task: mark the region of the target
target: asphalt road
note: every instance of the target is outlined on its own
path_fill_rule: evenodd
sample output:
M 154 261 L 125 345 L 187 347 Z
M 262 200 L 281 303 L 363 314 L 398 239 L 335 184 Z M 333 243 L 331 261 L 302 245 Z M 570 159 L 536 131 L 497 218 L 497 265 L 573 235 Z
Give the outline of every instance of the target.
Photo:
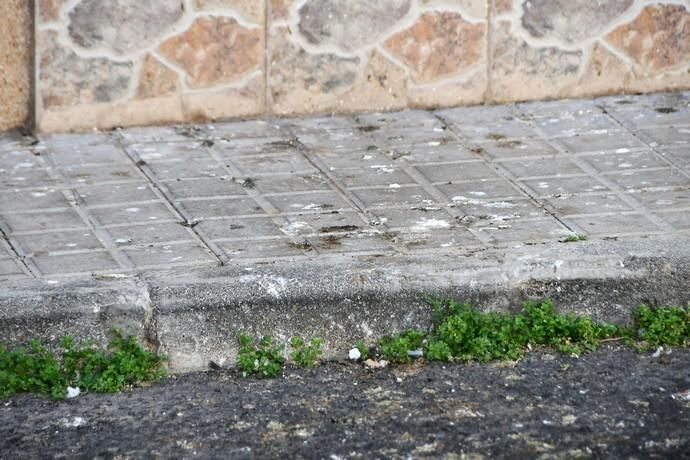
M 690 349 L 678 349 L 656 356 L 611 347 L 578 359 L 536 352 L 517 364 L 416 364 L 373 371 L 351 363 L 330 362 L 315 369 L 286 369 L 283 378 L 272 380 L 245 379 L 232 370 L 170 378 L 151 387 L 113 395 L 87 394 L 59 403 L 35 396 L 22 395 L 0 402 L 0 459 L 62 458 L 450 458 L 690 458 Z

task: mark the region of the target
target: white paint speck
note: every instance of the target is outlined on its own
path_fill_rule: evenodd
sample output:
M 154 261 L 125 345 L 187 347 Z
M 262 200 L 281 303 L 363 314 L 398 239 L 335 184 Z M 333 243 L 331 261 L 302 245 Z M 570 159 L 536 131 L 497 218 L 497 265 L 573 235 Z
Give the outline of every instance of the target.
M 129 207 L 131 208 L 126 208 L 125 211 L 128 212 L 135 213 L 140 211 L 140 208 L 134 207 Z
M 444 220 L 432 218 L 433 219 L 423 219 L 419 221 L 414 223 L 410 229 L 414 232 L 425 232 L 430 230 L 439 229 L 443 229 L 450 228 L 450 224 Z

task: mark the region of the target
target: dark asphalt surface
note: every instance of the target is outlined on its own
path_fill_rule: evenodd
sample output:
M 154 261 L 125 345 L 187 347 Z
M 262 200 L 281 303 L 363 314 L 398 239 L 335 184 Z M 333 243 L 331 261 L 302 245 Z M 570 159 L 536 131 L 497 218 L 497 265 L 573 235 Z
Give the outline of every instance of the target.
M 690 349 L 680 349 L 655 357 L 611 346 L 578 359 L 536 352 L 517 364 L 415 364 L 372 371 L 350 363 L 327 363 L 315 369 L 287 369 L 283 378 L 272 380 L 243 379 L 233 371 L 189 375 L 166 379 L 162 384 L 114 395 L 85 394 L 62 403 L 24 394 L 0 402 L 0 459 L 54 458 L 326 458 L 512 458 L 690 458 Z

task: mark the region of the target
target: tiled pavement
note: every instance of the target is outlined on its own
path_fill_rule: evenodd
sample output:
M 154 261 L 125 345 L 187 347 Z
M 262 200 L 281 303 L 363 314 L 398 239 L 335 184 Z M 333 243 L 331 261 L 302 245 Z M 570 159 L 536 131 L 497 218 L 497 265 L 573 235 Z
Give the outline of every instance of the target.
M 218 123 L 212 125 L 140 128 L 34 138 L 0 133 L 0 280 L 7 282 L 30 277 L 48 278 L 166 268 L 316 258 L 337 254 L 469 253 L 491 247 L 509 247 L 561 240 L 578 233 L 591 239 L 673 235 L 690 240 L 690 92 L 511 105 L 330 117 Z

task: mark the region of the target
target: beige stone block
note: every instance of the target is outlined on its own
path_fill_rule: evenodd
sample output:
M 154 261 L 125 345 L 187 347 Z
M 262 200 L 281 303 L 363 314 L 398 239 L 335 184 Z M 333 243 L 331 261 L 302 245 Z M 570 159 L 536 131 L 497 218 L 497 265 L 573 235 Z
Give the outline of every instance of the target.
M 94 129 L 107 129 L 117 126 L 130 126 L 178 123 L 184 120 L 184 110 L 182 101 L 177 95 L 167 97 L 132 101 L 130 100 L 112 103 L 83 104 L 75 106 L 60 107 L 38 113 L 37 123 L 40 131 L 45 132 L 86 131 Z
M 265 101 L 264 78 L 260 74 L 239 88 L 226 88 L 201 92 L 186 93 L 182 97 L 185 121 L 198 123 L 208 120 L 217 120 L 238 117 L 254 116 L 264 113 Z
M 70 107 L 63 107 L 43 112 L 39 121 L 41 132 L 84 131 L 95 129 L 107 129 L 118 126 L 160 125 L 185 122 L 192 122 L 196 123 L 235 117 L 255 116 L 263 112 L 263 77 L 257 77 L 240 88 L 224 88 L 220 90 L 189 93 L 180 95 L 174 94 L 166 96 L 143 99 L 129 100 L 114 103 L 86 104 Z
M 450 81 L 421 86 L 412 86 L 408 87 L 408 98 L 410 107 L 425 108 L 452 107 L 452 106 L 481 104 L 484 100 L 485 93 L 487 86 L 487 74 L 484 67 L 480 67 L 473 72 L 471 72 L 462 79 L 458 81 Z
M 24 125 L 29 121 L 31 112 L 30 107 L 32 98 L 31 91 L 31 58 L 32 54 L 31 23 L 29 2 L 25 0 L 2 0 L 0 4 L 0 108 L 0 131 Z

